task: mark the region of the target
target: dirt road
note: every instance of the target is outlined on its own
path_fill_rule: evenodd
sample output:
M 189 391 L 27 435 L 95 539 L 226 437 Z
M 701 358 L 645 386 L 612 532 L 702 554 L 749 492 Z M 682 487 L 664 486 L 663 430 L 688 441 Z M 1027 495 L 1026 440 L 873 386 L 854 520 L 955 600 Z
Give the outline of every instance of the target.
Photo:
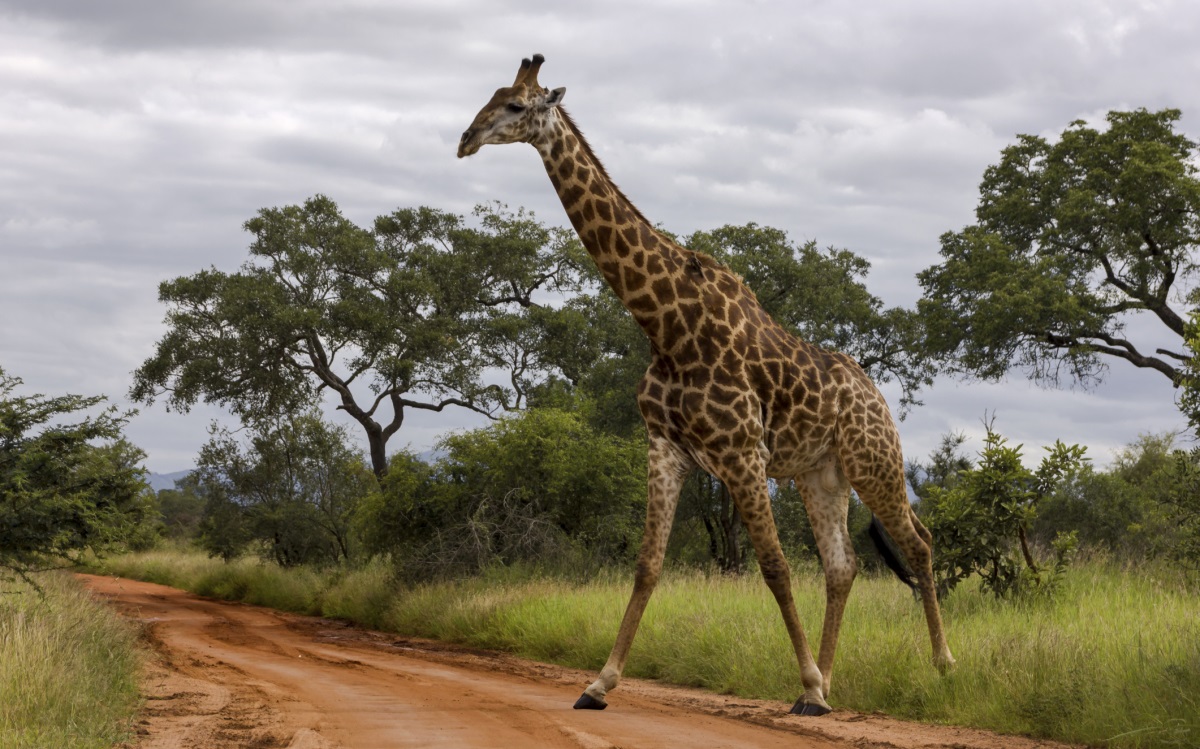
M 356 629 L 336 621 L 285 614 L 252 606 L 207 600 L 172 588 L 123 579 L 81 575 L 91 590 L 142 624 L 155 654 L 144 681 L 146 705 L 138 723 L 139 749 L 283 748 L 310 749 L 398 747 L 513 748 L 568 747 L 572 749 L 716 747 L 777 747 L 827 749 L 857 747 L 1020 749 L 1048 744 L 963 729 L 912 724 L 839 710 L 818 719 L 788 716 L 788 704 L 734 698 L 636 680 L 625 680 L 606 711 L 574 711 L 571 704 L 595 675 L 505 656 Z

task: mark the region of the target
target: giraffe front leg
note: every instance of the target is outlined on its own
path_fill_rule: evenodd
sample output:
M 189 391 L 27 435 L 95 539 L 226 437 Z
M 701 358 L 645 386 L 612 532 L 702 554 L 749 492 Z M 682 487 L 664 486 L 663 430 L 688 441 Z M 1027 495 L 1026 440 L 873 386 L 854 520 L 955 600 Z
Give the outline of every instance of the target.
M 616 641 L 608 659 L 597 680 L 588 687 L 574 705 L 574 709 L 589 709 L 602 710 L 607 707 L 606 696 L 619 682 L 642 616 L 661 573 L 669 534 L 683 481 L 692 466 L 689 460 L 665 440 L 652 438 L 648 458 L 648 491 L 646 524 L 636 566 L 634 588 L 619 629 Z

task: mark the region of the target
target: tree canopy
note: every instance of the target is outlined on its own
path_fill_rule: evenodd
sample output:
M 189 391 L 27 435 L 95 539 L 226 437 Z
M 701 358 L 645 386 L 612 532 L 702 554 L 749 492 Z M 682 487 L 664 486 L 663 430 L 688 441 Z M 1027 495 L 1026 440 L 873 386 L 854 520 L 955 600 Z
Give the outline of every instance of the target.
M 950 362 L 959 373 L 995 380 L 1013 368 L 1022 368 L 1036 381 L 1054 385 L 1064 379 L 1086 385 L 1099 381 L 1107 362 L 1118 360 L 1155 371 L 1177 384 L 1193 353 L 1184 346 L 1185 318 L 1174 306 L 1196 307 L 1195 252 L 1200 239 L 1200 181 L 1196 173 L 1197 144 L 1174 130 L 1181 112 L 1169 108 L 1155 113 L 1140 109 L 1129 112 L 1110 111 L 1104 131 L 1076 120 L 1052 143 L 1039 136 L 1021 135 L 984 174 L 975 224 L 941 236 L 942 262 L 918 274 L 925 295 L 917 308 L 929 327 L 929 352 Z M 1153 321 L 1158 331 L 1135 341 L 1128 324 L 1136 318 Z
M 323 421 L 317 413 L 305 412 L 290 415 L 277 426 L 255 428 L 244 445 L 228 430 L 216 430 L 211 440 L 201 448 L 197 469 L 184 484 L 205 500 L 204 516 L 199 526 L 199 543 L 212 555 L 230 559 L 255 544 L 264 556 L 283 566 L 350 558 L 352 554 L 351 521 L 360 499 L 375 488 L 375 483 L 361 456 L 350 445 L 344 429 Z
M 0 369 L 0 569 L 25 577 L 30 572 L 75 561 L 84 550 L 102 551 L 136 539 L 150 510 L 152 493 L 143 479 L 142 452 L 123 438 L 122 431 L 130 415 L 111 406 L 85 417 L 80 414 L 105 403 L 104 396 L 69 395 L 49 397 L 40 394 L 19 396 L 13 393 L 23 382 Z M 60 418 L 81 415 L 77 423 L 55 423 Z
M 380 476 L 386 469 L 386 441 L 401 428 L 408 408 L 440 411 L 452 405 L 490 415 L 519 406 L 538 377 L 540 361 L 535 352 L 538 327 L 525 311 L 541 308 L 535 297 L 544 290 L 568 290 L 577 286 L 578 241 L 561 229 L 548 229 L 523 212 L 511 213 L 499 205 L 479 208 L 480 227 L 469 227 L 460 216 L 428 208 L 402 209 L 376 219 L 373 230 L 364 229 L 342 216 L 334 201 L 318 195 L 299 206 L 264 209 L 244 226 L 254 237 L 248 261 L 234 274 L 212 268 L 162 283 L 159 299 L 168 305 L 168 331 L 135 374 L 131 397 L 146 404 L 165 394 L 168 407 L 186 410 L 200 399 L 227 407 L 249 424 L 263 423 L 311 405 L 327 388 L 366 432 L 373 469 Z M 509 371 L 509 383 L 500 384 L 484 376 L 493 367 Z

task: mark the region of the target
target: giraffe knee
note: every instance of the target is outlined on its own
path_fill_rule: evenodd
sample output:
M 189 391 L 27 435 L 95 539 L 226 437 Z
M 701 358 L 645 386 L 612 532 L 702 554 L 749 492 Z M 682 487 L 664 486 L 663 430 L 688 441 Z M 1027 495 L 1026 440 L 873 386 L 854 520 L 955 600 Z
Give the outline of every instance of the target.
M 845 593 L 851 588 L 858 571 L 858 563 L 856 557 L 840 558 L 835 563 L 825 565 L 824 571 L 827 593 Z
M 759 563 L 761 573 L 769 589 L 777 593 L 784 590 L 790 590 L 790 569 L 785 558 L 772 556 L 765 559 L 761 559 Z
M 657 565 L 652 562 L 640 561 L 636 564 L 635 575 L 635 586 L 642 588 L 652 588 L 656 586 L 660 576 L 661 565 Z

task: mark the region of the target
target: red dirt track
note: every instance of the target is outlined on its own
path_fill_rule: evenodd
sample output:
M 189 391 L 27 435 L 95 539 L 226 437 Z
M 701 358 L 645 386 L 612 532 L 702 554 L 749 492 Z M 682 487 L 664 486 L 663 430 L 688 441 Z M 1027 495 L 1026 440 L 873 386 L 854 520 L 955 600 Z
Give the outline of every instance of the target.
M 908 723 L 840 710 L 819 719 L 787 715 L 788 704 L 730 697 L 632 679 L 623 682 L 605 711 L 574 711 L 571 706 L 594 674 L 522 660 L 514 657 L 356 629 L 341 622 L 281 613 L 248 605 L 214 601 L 160 585 L 116 578 L 81 575 L 88 589 L 143 626 L 152 654 L 143 683 L 145 706 L 137 721 L 138 749 L 312 749 L 398 747 L 504 748 L 567 747 L 572 749 L 720 747 L 859 748 L 1025 749 L 1052 744 L 966 729 Z

